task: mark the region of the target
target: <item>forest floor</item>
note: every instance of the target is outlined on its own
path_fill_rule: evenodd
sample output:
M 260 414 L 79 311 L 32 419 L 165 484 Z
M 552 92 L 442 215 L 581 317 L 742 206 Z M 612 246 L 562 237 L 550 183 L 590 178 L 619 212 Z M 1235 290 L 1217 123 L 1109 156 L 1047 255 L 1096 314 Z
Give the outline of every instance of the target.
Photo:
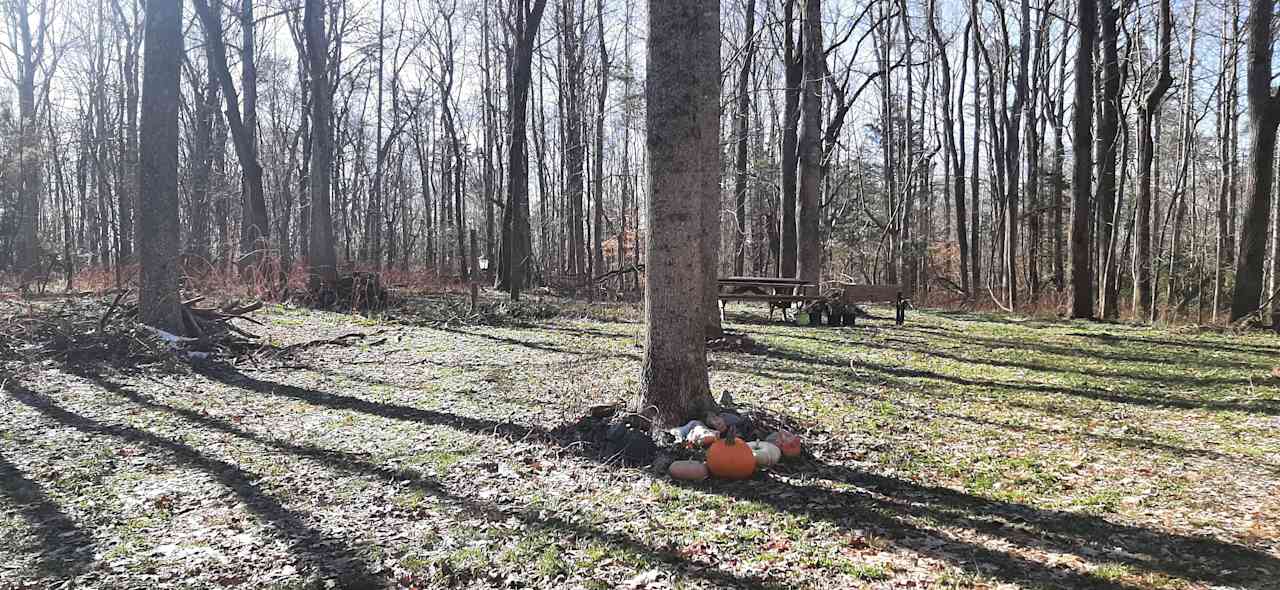
M 1280 588 L 1280 341 L 1273 335 L 1233 335 L 963 313 L 911 312 L 904 327 L 882 318 L 842 328 L 801 328 L 768 322 L 763 309 L 734 304 L 728 327 L 758 342 L 756 350 L 710 353 L 712 390 L 803 424 L 807 455 L 748 481 L 679 483 L 652 471 L 600 462 L 549 434 L 599 404 L 628 403 L 637 391 L 643 331 L 634 308 L 613 305 L 507 326 L 440 326 L 400 311 L 379 319 L 274 306 L 255 314 L 267 326 L 254 329 L 279 346 L 358 332 L 370 335 L 347 346 L 324 346 L 232 363 L 109 368 L 54 362 L 7 363 L 0 377 L 0 588 L 361 588 L 365 587 L 764 588 Z

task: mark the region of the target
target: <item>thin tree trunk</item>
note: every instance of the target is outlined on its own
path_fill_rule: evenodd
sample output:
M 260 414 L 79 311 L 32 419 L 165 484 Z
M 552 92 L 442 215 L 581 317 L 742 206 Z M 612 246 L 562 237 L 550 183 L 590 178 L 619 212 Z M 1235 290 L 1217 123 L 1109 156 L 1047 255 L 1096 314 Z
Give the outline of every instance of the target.
M 781 237 L 779 257 L 780 264 L 779 275 L 783 277 L 796 277 L 797 236 L 796 217 L 798 146 L 801 89 L 803 76 L 801 51 L 796 42 L 798 23 L 795 13 L 798 0 L 784 0 L 784 14 L 782 25 L 785 29 L 783 55 L 785 80 L 783 126 L 781 144 Z
M 747 226 L 748 141 L 749 123 L 751 103 L 750 88 L 751 74 L 755 49 L 755 0 L 746 0 L 746 9 L 743 54 L 743 63 L 738 75 L 734 138 L 735 142 L 735 225 L 733 274 L 739 276 L 744 275 L 745 249 Z

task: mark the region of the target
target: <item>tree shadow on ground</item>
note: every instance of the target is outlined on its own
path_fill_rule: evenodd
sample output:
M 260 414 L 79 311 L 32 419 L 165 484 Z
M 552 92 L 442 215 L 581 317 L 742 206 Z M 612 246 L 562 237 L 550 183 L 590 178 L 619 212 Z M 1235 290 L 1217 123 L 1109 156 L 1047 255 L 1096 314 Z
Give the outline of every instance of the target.
M 1037 318 L 1017 319 L 996 314 L 965 311 L 939 310 L 933 310 L 932 314 L 959 322 L 995 324 L 1015 326 L 1031 329 L 1038 329 L 1068 326 L 1081 321 L 1069 319 L 1051 319 Z M 1094 321 L 1098 324 L 1110 323 L 1119 325 L 1119 322 L 1112 322 Z
M 835 490 L 817 486 L 801 486 L 771 478 L 742 483 L 714 483 L 697 486 L 712 492 L 764 503 L 780 511 L 809 516 L 852 531 L 873 525 L 895 545 L 976 571 L 984 571 L 981 564 L 988 564 L 998 578 L 1014 583 L 1065 584 L 1075 587 L 1127 588 L 1131 586 L 1078 571 L 1032 560 L 1020 554 L 1023 550 L 1047 550 L 1090 558 L 1100 555 L 1138 570 L 1203 582 L 1233 583 L 1269 580 L 1280 573 L 1280 561 L 1265 552 L 1207 537 L 1188 536 L 1110 522 L 1097 516 L 1042 509 L 975 496 L 947 488 L 930 486 L 833 465 L 815 463 L 816 472 L 831 480 L 863 488 L 859 492 Z M 542 429 L 361 400 L 243 377 L 228 383 L 333 408 L 352 409 L 379 416 L 451 426 L 479 434 L 504 436 L 561 447 L 561 443 Z M 951 533 L 955 529 L 991 536 L 1011 550 L 993 549 Z
M 374 583 L 369 567 L 364 558 L 327 535 L 307 525 L 299 514 L 287 508 L 261 489 L 254 474 L 248 473 L 231 463 L 210 457 L 190 446 L 141 429 L 123 425 L 107 424 L 65 409 L 46 396 L 21 385 L 13 378 L 6 378 L 2 389 L 13 399 L 25 405 L 51 421 L 87 434 L 112 438 L 146 447 L 168 456 L 175 465 L 196 469 L 216 480 L 232 491 L 249 510 L 279 531 L 286 539 L 296 557 L 302 562 L 308 562 L 319 570 L 339 577 L 343 587 L 366 587 Z
M 469 516 L 504 523 L 514 516 L 533 528 L 601 542 L 612 547 L 645 556 L 674 567 L 682 568 L 682 573 L 734 588 L 783 588 L 763 578 L 737 575 L 690 562 L 676 553 L 674 548 L 653 546 L 624 534 L 607 531 L 579 523 L 584 518 L 563 518 L 535 508 L 503 509 L 500 505 L 465 498 L 452 493 L 439 481 L 416 470 L 389 466 L 371 462 L 362 454 L 285 441 L 242 429 L 229 422 L 207 414 L 169 405 L 94 373 L 77 373 L 102 389 L 145 409 L 168 413 L 196 426 L 223 433 L 338 470 L 350 475 L 381 479 L 434 497 Z M 504 428 L 502 423 L 436 413 L 435 418 L 452 417 L 443 421 L 425 420 L 429 424 L 443 424 L 469 432 L 512 439 L 520 427 Z M 403 419 L 423 424 L 425 416 L 411 412 L 405 415 L 402 408 L 389 407 L 382 415 L 404 415 Z M 522 429 L 528 434 L 546 434 L 542 429 Z M 339 540 L 330 540 L 332 545 L 342 546 Z
M 1005 382 L 956 376 L 929 370 L 890 366 L 863 358 L 844 360 L 833 357 L 809 354 L 794 350 L 773 347 L 759 352 L 760 356 L 801 364 L 817 365 L 842 369 L 858 369 L 876 372 L 891 378 L 930 380 L 968 387 L 1024 391 L 1032 393 L 1065 395 L 1106 402 L 1126 404 L 1157 408 L 1168 407 L 1191 410 L 1230 411 L 1280 416 L 1280 400 L 1265 399 L 1247 402 L 1190 399 L 1171 396 L 1150 391 L 1148 396 L 1118 393 L 1091 388 L 1081 388 L 1020 382 Z M 983 364 L 1000 364 L 985 360 Z M 1124 376 L 1111 374 L 1111 378 Z
M 1152 346 L 1193 349 L 1197 351 L 1208 351 L 1255 355 L 1259 354 L 1270 355 L 1280 355 L 1280 345 L 1272 347 L 1241 344 L 1230 344 L 1219 342 L 1195 341 L 1183 341 L 1135 336 L 1120 336 L 1108 333 L 1073 332 L 1069 335 L 1094 339 L 1110 345 L 1133 344 L 1148 346 Z
M 1273 580 L 1280 572 L 1280 559 L 1262 551 L 1204 536 L 1189 536 L 1112 522 L 1098 516 L 1044 509 L 971 495 L 948 488 L 932 486 L 816 461 L 796 468 L 807 474 L 856 487 L 846 492 L 810 486 L 802 487 L 775 479 L 714 487 L 718 493 L 769 504 L 779 510 L 801 513 L 848 528 L 874 527 L 885 532 L 894 543 L 905 548 L 959 564 L 984 563 L 996 567 L 995 576 L 1013 583 L 1064 583 L 1073 587 L 1128 587 L 1124 584 L 1082 572 L 1030 560 L 1019 554 L 1028 549 L 1121 563 L 1139 571 L 1216 584 L 1238 584 Z M 978 533 L 994 539 L 993 546 L 1014 548 L 1010 550 L 994 549 L 959 538 L 967 533 Z M 785 502 L 789 494 L 808 500 L 801 502 Z
M 1019 361 L 992 354 L 988 349 L 985 356 L 966 355 L 921 345 L 915 342 L 890 337 L 882 340 L 894 350 L 915 353 L 953 361 L 968 365 L 981 365 L 1048 373 L 1055 373 L 1107 379 L 1119 379 L 1146 382 L 1167 387 L 1186 386 L 1202 387 L 1248 385 L 1254 381 L 1248 378 L 1204 377 L 1190 374 L 1174 375 L 1151 374 L 1131 371 L 1117 371 L 1109 372 L 1082 366 L 1077 362 L 1069 368 L 1039 362 Z M 1170 364 L 1168 359 L 1153 357 L 1141 362 L 1147 363 Z M 1184 362 L 1176 365 L 1187 373 L 1191 370 Z M 1090 357 L 1086 353 L 1080 357 Z
M 1280 476 L 1280 464 L 1252 457 L 1230 454 L 1208 449 L 1190 448 L 1143 438 L 1098 434 L 1081 430 L 1054 429 L 1008 422 L 945 411 L 931 406 L 906 405 L 885 395 L 870 392 L 858 385 L 887 385 L 903 391 L 908 387 L 907 381 L 897 380 L 878 382 L 867 379 L 860 379 L 848 374 L 825 379 L 810 373 L 786 368 L 749 366 L 722 360 L 711 363 L 715 371 L 735 372 L 793 382 L 799 381 L 814 386 L 827 388 L 849 400 L 860 399 L 865 401 L 892 402 L 898 410 L 907 412 L 907 416 L 925 419 L 944 418 L 962 421 L 977 425 L 997 428 L 1011 432 L 1030 432 L 1050 436 L 1066 436 L 1089 439 L 1110 447 L 1164 451 L 1179 456 L 1193 456 L 1241 464 Z M 1064 418 L 1063 412 L 1013 400 L 1001 400 L 1001 404 L 1040 413 L 1051 414 L 1056 418 Z M 936 392 L 926 390 L 919 392 L 924 396 L 944 402 L 952 398 Z M 1131 432 L 1135 429 L 1130 425 L 1127 429 Z M 1091 416 L 1074 416 L 1079 419 Z
M 37 560 L 39 570 L 48 573 L 79 571 L 92 562 L 94 550 L 92 537 L 71 519 L 56 503 L 47 496 L 39 484 L 29 478 L 15 465 L 0 454 L 0 495 L 8 500 L 26 520 L 32 533 L 38 539 Z
M 582 351 L 553 345 L 484 333 L 447 327 L 433 327 L 431 329 L 467 337 L 484 339 L 510 346 L 523 347 L 545 352 L 578 356 Z

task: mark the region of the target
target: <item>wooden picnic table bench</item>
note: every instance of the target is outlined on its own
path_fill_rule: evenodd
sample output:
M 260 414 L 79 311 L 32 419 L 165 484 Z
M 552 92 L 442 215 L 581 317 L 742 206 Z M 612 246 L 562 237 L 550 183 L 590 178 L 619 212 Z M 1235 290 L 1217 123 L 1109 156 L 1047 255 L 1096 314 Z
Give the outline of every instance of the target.
M 826 313 L 844 317 L 839 319 L 850 324 L 857 319 L 851 311 L 842 314 L 842 310 L 851 310 L 859 303 L 893 303 L 895 308 L 895 322 L 901 326 L 905 321 L 905 312 L 908 302 L 904 297 L 901 285 L 863 285 L 848 283 L 835 283 L 839 293 L 838 298 L 830 294 L 823 296 L 816 293 L 816 284 L 801 279 L 778 277 L 764 277 L 730 276 L 717 279 L 719 301 L 722 319 L 726 301 L 764 301 L 769 303 L 771 318 L 775 309 L 781 309 L 785 320 L 787 309 L 792 303 L 811 304 L 829 309 Z
M 765 301 L 769 303 L 771 317 L 775 309 L 781 309 L 785 320 L 787 309 L 791 303 L 804 303 L 820 299 L 820 297 L 809 293 L 817 285 L 801 279 L 777 277 L 762 277 L 733 276 L 718 278 L 718 294 L 722 318 L 726 302 L 731 300 L 744 301 Z
M 841 299 L 843 304 L 851 306 L 861 303 L 895 303 L 895 321 L 898 326 L 905 323 L 905 312 L 908 302 L 903 296 L 903 290 L 901 285 L 862 285 L 847 283 L 838 283 L 842 291 Z

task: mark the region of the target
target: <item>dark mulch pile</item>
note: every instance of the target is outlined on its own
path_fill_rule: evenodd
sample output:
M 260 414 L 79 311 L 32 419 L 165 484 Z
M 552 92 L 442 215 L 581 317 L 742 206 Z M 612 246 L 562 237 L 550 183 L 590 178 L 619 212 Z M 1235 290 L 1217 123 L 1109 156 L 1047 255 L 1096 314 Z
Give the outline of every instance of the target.
M 644 467 L 651 466 L 660 471 L 675 460 L 701 460 L 705 458 L 705 449 L 687 444 L 674 433 L 667 431 L 652 432 L 649 420 L 641 414 L 623 412 L 616 406 L 604 405 L 591 408 L 589 412 L 576 420 L 564 423 L 549 431 L 550 438 L 558 445 L 603 463 Z M 737 419 L 732 426 L 736 435 L 747 441 L 764 440 L 771 434 L 783 430 L 799 434 L 803 440 L 830 443 L 831 437 L 788 416 L 753 407 L 737 407 L 723 411 Z M 807 457 L 813 458 L 807 444 L 805 451 Z

